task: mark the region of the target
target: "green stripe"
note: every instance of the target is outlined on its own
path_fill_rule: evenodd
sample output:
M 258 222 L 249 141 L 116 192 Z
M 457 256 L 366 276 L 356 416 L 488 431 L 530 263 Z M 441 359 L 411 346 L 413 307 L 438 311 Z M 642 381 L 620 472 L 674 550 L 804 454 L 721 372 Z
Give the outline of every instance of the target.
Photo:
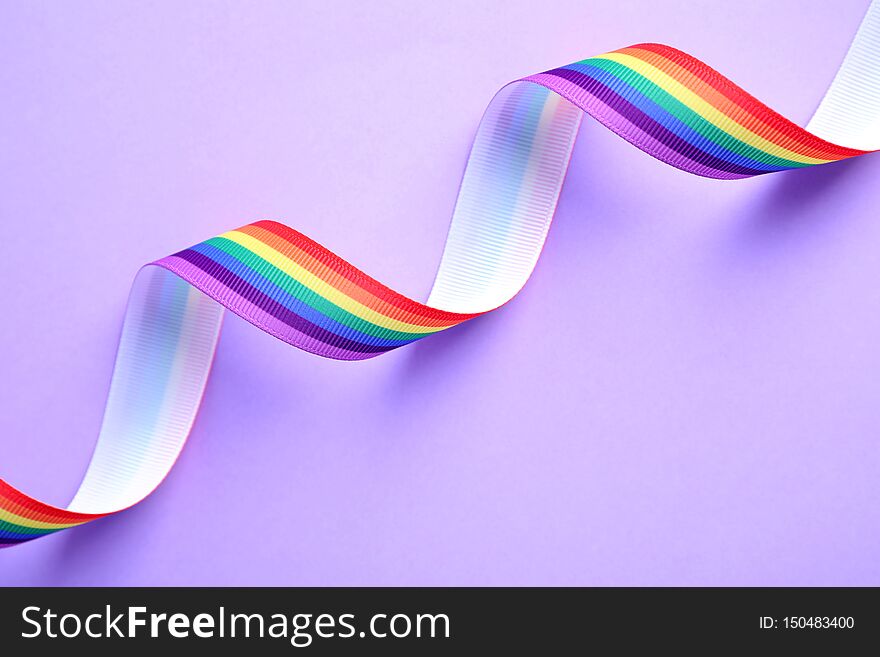
M 808 163 L 794 161 L 776 156 L 744 142 L 705 118 L 640 73 L 624 65 L 614 61 L 600 58 L 591 58 L 577 63 L 603 69 L 612 75 L 625 85 L 659 105 L 670 114 L 712 142 L 732 152 L 760 163 L 788 168 L 803 168 L 813 165 Z
M 353 314 L 313 291 L 282 270 L 252 251 L 232 240 L 222 237 L 214 237 L 205 242 L 225 252 L 251 270 L 267 279 L 298 300 L 331 319 L 365 334 L 382 339 L 412 341 L 432 334 L 433 332 L 414 333 L 398 331 L 379 326 Z
M 25 538 L 31 536 L 41 536 L 53 533 L 64 528 L 53 528 L 45 529 L 25 527 L 21 525 L 15 524 L 4 520 L 0 520 L 0 532 L 7 532 L 17 535 L 10 538 Z

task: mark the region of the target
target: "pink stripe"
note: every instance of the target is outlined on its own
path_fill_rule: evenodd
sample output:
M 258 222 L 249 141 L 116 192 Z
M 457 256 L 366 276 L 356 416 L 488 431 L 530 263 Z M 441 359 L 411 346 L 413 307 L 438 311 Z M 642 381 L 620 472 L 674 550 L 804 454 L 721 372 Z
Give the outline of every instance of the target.
M 343 360 L 361 360 L 375 356 L 374 353 L 355 352 L 317 340 L 286 324 L 231 290 L 217 280 L 183 258 L 172 255 L 150 264 L 161 267 L 177 275 L 232 312 L 277 338 L 300 349 L 326 357 Z
M 571 82 L 560 77 L 541 73 L 523 78 L 522 81 L 531 82 L 549 89 L 578 107 L 619 136 L 650 155 L 670 165 L 690 173 L 713 178 L 732 179 L 746 178 L 751 176 L 723 171 L 697 163 L 682 156 L 636 126 L 620 114 L 616 110 Z

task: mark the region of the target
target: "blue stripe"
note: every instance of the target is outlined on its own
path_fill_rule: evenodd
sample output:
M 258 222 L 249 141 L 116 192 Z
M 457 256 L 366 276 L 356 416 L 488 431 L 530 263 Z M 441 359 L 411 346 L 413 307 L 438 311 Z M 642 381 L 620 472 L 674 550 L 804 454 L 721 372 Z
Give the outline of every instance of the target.
M 209 258 L 238 276 L 265 295 L 285 308 L 315 325 L 334 334 L 366 345 L 384 347 L 398 347 L 414 341 L 419 338 L 407 339 L 385 339 L 369 335 L 336 321 L 287 292 L 248 265 L 222 250 L 206 242 L 191 247 L 191 249 Z
M 563 67 L 585 75 L 614 90 L 655 121 L 696 148 L 730 163 L 762 171 L 772 172 L 804 167 L 802 163 L 791 162 L 791 166 L 772 165 L 735 153 L 702 135 L 673 115 L 666 109 L 647 96 L 636 87 L 603 68 L 583 63 L 578 63 Z M 707 121 L 677 99 L 661 89 L 660 92 L 670 105 L 676 105 L 684 111 L 694 114 L 702 122 L 720 134 L 731 138 L 746 146 L 752 147 Z

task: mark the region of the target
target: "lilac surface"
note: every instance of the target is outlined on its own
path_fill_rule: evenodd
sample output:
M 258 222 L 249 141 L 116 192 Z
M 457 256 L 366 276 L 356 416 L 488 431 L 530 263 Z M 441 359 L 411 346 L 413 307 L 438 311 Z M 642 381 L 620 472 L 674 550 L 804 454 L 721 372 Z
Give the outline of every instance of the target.
M 348 363 L 317 359 L 228 316 L 200 418 L 176 468 L 152 498 L 124 514 L 0 553 L 0 584 L 390 585 L 395 584 L 880 584 L 879 406 L 880 226 L 877 218 L 879 157 L 732 183 L 701 179 L 662 165 L 594 123 L 585 122 L 542 261 L 521 296 L 497 313 L 369 362 Z M 806 121 L 833 75 L 865 8 L 865 2 L 712 2 L 573 2 L 472 4 L 251 3 L 3 3 L 0 7 L 0 219 L 2 223 L 0 477 L 50 502 L 65 503 L 79 482 L 98 430 L 128 287 L 139 265 L 260 217 L 278 219 L 304 232 L 404 293 L 424 298 L 435 271 L 469 142 L 490 95 L 509 80 L 639 41 L 661 41 L 693 53 L 796 122 Z

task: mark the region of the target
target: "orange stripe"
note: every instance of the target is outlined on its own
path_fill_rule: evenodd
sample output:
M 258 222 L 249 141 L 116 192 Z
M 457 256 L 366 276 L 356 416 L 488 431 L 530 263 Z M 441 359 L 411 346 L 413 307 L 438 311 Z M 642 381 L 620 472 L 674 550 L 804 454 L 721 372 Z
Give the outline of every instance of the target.
M 9 512 L 24 519 L 29 519 L 56 524 L 80 524 L 89 520 L 101 517 L 106 514 L 85 514 L 73 512 L 40 502 L 22 493 L 4 481 L 0 479 L 0 507 Z
M 424 316 L 453 324 L 476 316 L 482 313 L 471 314 L 455 313 L 430 307 L 415 301 L 391 289 L 308 237 L 283 224 L 272 221 L 262 221 L 255 224 L 297 247 L 328 267 L 342 278 L 358 285 L 376 297 L 389 303 L 394 306 L 412 313 L 417 316 Z
M 310 254 L 294 243 L 255 224 L 251 224 L 235 230 L 240 233 L 247 234 L 279 252 L 287 258 L 304 268 L 330 286 L 376 312 L 399 321 L 426 327 L 446 327 L 455 325 L 463 321 L 457 316 L 438 311 L 427 306 L 420 306 L 427 312 L 417 313 L 381 298 L 371 291 L 366 289 L 350 276 L 344 276 L 341 272 Z M 409 301 L 414 306 L 420 305 L 415 302 Z
M 615 51 L 636 57 L 656 67 L 698 95 L 729 118 L 756 134 L 789 150 L 808 157 L 833 161 L 863 153 L 855 150 L 843 148 L 820 139 L 778 115 L 771 109 L 750 96 L 718 74 L 719 82 L 723 79 L 728 85 L 713 83 L 708 74 L 709 68 L 700 75 L 683 63 L 670 58 L 675 51 L 667 53 L 636 46 Z M 766 117 L 769 113 L 770 120 L 783 121 L 788 129 L 784 131 L 768 122 Z

